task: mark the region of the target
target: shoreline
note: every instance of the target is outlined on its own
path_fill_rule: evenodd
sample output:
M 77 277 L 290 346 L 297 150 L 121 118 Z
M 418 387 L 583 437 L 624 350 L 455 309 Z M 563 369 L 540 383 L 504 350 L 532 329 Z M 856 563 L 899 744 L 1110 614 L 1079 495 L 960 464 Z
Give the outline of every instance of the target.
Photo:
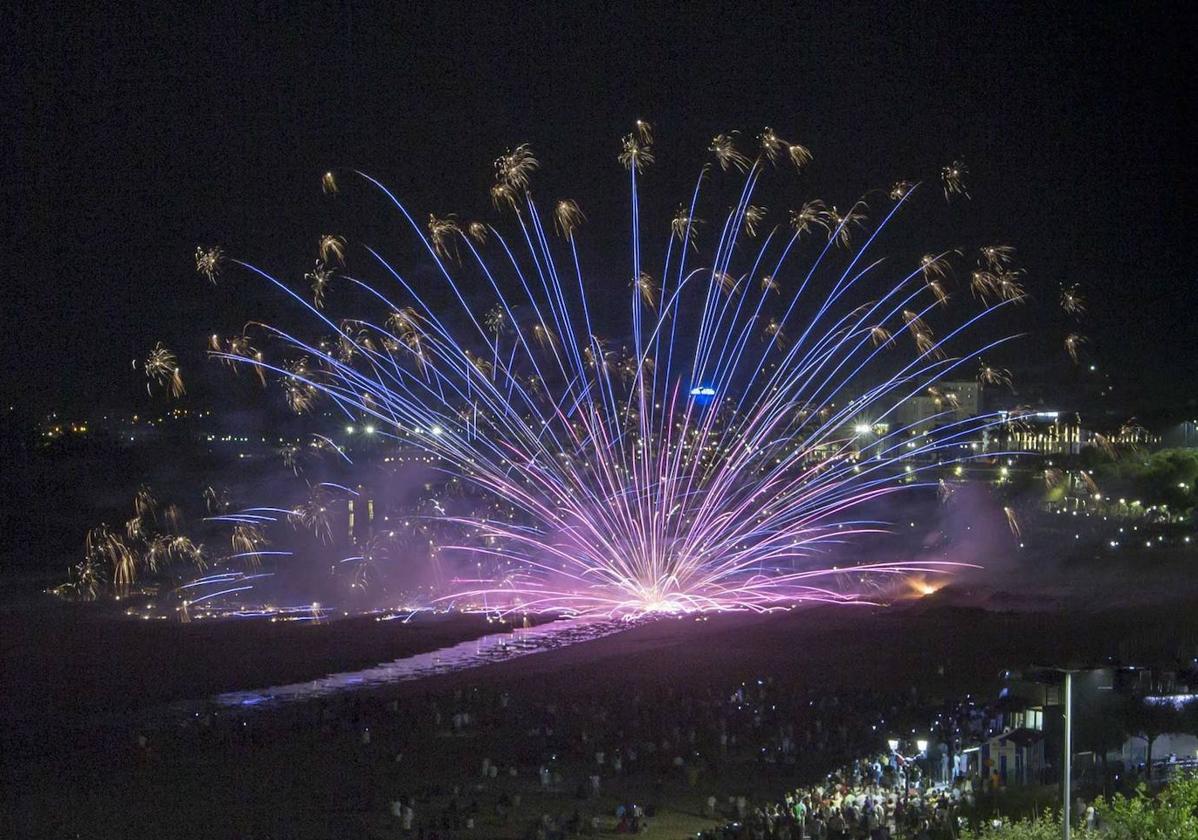
M 481 614 L 435 614 L 411 622 L 377 621 L 374 616 L 347 617 L 318 625 L 262 619 L 237 619 L 194 623 L 148 622 L 107 614 L 89 604 L 57 604 L 46 608 L 0 614 L 0 671 L 6 675 L 0 687 L 0 713 L 13 729 L 54 722 L 58 724 L 141 714 L 169 703 L 207 698 L 223 692 L 315 679 L 335 672 L 369 667 L 379 663 L 437 650 L 497 632 L 498 626 Z M 21 691 L 15 690 L 19 674 Z

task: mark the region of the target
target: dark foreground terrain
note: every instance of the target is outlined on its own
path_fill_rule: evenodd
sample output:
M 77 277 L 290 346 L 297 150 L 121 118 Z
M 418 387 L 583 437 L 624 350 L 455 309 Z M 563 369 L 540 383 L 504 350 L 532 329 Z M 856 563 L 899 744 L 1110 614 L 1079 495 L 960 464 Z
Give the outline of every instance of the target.
M 5 633 L 3 659 L 5 700 L 2 837 L 401 837 L 400 821 L 390 815 L 390 803 L 402 795 L 416 795 L 421 819 L 453 798 L 484 802 L 472 828 L 443 829 L 440 837 L 523 837 L 538 813 L 610 813 L 617 802 L 638 796 L 661 803 L 650 834 L 678 838 L 711 824 L 700 813 L 701 794 L 772 791 L 825 768 L 814 754 L 784 768 L 754 763 L 750 755 L 701 777 L 698 788 L 661 772 L 605 780 L 602 795 L 581 801 L 576 787 L 589 771 L 569 763 L 588 750 L 586 726 L 561 744 L 549 724 L 531 729 L 528 715 L 552 720 L 605 702 L 593 726 L 623 732 L 618 720 L 624 697 L 685 706 L 690 696 L 720 695 L 742 681 L 764 679 L 819 695 L 916 692 L 922 697 L 992 696 L 1002 669 L 1036 663 L 1193 655 L 1198 644 L 1198 610 L 1184 603 L 1165 609 L 1014 611 L 960 605 L 979 600 L 944 594 L 896 608 L 813 608 L 766 616 L 735 615 L 657 620 L 617 635 L 508 662 L 338 699 L 150 727 L 138 710 L 148 704 L 232 687 L 249 688 L 379 661 L 470 637 L 487 626 L 467 618 L 421 625 L 352 620 L 321 627 L 254 624 L 146 628 L 141 622 L 68 629 L 44 637 Z M 478 765 L 485 757 L 503 766 L 503 776 L 479 782 Z M 563 780 L 546 788 L 538 783 L 538 766 L 551 764 Z M 457 708 L 490 710 L 480 720 L 454 718 Z M 515 796 L 517 818 L 496 815 Z
M 422 615 L 410 622 L 378 621 L 372 616 L 345 618 L 320 625 L 262 620 L 205 621 L 188 624 L 130 619 L 101 604 L 69 604 L 47 597 L 43 608 L 0 614 L 0 669 L 5 674 L 0 692 L 0 716 L 6 723 L 5 740 L 14 734 L 9 726 L 31 731 L 79 720 L 100 723 L 126 718 L 173 701 L 197 699 L 221 692 L 313 678 L 332 671 L 363 668 L 379 662 L 438 649 L 500 629 L 481 615 Z

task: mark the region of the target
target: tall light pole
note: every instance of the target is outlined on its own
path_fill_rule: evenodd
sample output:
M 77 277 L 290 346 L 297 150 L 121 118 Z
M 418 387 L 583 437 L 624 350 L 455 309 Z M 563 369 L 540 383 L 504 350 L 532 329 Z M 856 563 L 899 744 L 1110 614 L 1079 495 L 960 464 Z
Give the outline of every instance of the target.
M 887 743 L 893 756 L 902 760 L 902 783 L 903 787 L 901 800 L 905 809 L 909 803 L 910 775 L 909 767 L 920 757 L 926 757 L 926 752 L 929 745 L 927 739 L 917 739 L 915 745 L 918 751 L 916 755 L 907 756 L 899 751 L 900 740 L 896 738 L 889 738 Z
M 928 739 L 917 739 L 916 744 L 918 752 L 917 758 L 927 758 L 927 751 L 929 744 Z M 930 764 L 929 766 L 929 771 L 927 775 L 931 776 L 930 769 Z M 921 768 L 921 780 L 924 772 Z
M 1063 840 L 1070 840 L 1071 832 L 1070 815 L 1071 793 L 1071 725 L 1072 685 L 1072 671 L 1064 670 L 1064 685 L 1065 690 L 1064 707 L 1064 753 L 1063 776 Z
M 1070 819 L 1072 741 L 1071 723 L 1072 711 L 1072 675 L 1080 670 L 1074 669 L 1049 666 L 1038 666 L 1038 670 L 1058 672 L 1064 674 L 1064 746 L 1062 788 L 1062 795 L 1063 835 L 1064 840 L 1070 840 L 1071 834 Z

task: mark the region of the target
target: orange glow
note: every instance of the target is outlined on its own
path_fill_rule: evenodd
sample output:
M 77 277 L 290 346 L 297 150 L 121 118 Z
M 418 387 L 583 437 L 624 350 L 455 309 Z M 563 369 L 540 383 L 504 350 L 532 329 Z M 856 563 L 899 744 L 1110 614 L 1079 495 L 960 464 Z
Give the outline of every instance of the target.
M 922 576 L 913 576 L 907 580 L 911 595 L 917 598 L 925 597 L 933 594 L 942 588 L 943 584 L 939 582 L 931 582 Z

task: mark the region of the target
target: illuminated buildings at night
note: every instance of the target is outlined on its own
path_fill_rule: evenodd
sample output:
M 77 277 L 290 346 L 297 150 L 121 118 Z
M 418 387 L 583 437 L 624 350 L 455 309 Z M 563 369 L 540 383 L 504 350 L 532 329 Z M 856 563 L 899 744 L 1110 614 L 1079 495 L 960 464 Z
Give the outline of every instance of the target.
M 1015 416 L 1003 412 L 1005 421 L 1001 431 L 1003 449 L 1039 454 L 1078 455 L 1086 441 L 1087 433 L 1082 429 L 1080 419 L 1076 413 L 1053 411 L 1038 411 Z

